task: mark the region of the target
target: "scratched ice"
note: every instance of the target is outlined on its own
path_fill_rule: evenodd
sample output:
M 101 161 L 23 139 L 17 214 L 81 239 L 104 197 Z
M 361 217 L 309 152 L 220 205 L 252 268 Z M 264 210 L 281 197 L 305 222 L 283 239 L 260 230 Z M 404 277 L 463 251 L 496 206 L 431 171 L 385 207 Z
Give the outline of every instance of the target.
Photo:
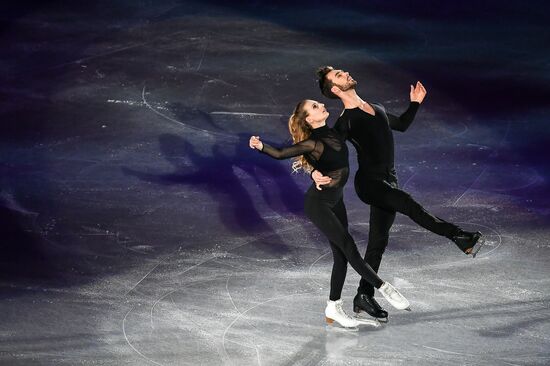
M 263 5 L 227 7 L 220 2 L 157 1 L 104 3 L 88 7 L 51 5 L 17 12 L 2 33 L 3 60 L 0 138 L 2 256 L 0 343 L 0 365 L 541 365 L 550 364 L 549 289 L 548 167 L 544 155 L 549 107 L 537 92 L 549 92 L 539 74 L 548 74 L 544 43 L 538 45 L 536 35 L 548 30 L 534 14 L 526 21 L 512 4 L 490 17 L 472 33 L 477 10 L 454 9 L 459 15 L 442 23 L 439 10 L 375 4 L 347 8 L 317 4 L 306 7 Z M 361 95 L 399 113 L 408 105 L 408 85 L 420 78 L 428 88 L 428 97 L 411 128 L 404 134 L 395 132 L 397 169 L 401 186 L 436 215 L 485 234 L 487 245 L 475 260 L 463 256 L 454 245 L 398 214 L 380 270 L 381 276 L 396 285 L 411 301 L 412 313 L 395 311 L 380 297 L 380 303 L 390 311 L 389 323 L 379 328 L 363 326 L 356 333 L 325 325 L 323 312 L 328 296 L 332 256 L 327 242 L 302 214 L 303 193 L 311 182 L 307 176 L 290 174 L 290 163 L 268 159 L 247 147 L 248 136 L 256 133 L 272 143 L 288 144 L 287 117 L 299 99 L 312 98 L 326 103 L 333 124 L 341 105 L 320 95 L 312 72 L 321 64 L 331 64 L 353 72 Z M 351 176 L 345 194 L 351 232 L 363 253 L 368 241 L 369 209 L 356 197 Z M 359 277 L 350 267 L 343 293 L 346 310 L 350 313 Z M 502 19 L 513 21 L 514 27 L 504 28 Z M 351 171 L 358 168 L 352 153 Z

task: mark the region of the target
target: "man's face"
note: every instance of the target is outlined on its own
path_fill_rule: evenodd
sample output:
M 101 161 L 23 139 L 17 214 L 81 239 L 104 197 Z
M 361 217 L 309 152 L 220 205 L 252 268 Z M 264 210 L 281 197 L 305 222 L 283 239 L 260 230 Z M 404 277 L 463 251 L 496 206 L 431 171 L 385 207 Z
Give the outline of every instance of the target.
M 332 83 L 342 91 L 346 91 L 351 89 L 355 89 L 357 83 L 349 74 L 349 73 L 342 70 L 335 69 L 330 71 L 326 76 Z

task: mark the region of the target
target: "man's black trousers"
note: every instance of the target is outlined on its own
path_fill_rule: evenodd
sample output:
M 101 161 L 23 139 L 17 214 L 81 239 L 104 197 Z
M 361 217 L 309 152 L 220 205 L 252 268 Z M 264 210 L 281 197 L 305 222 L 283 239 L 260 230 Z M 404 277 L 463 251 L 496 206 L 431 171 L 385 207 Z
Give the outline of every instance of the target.
M 390 229 L 394 221 L 396 212 L 402 213 L 427 230 L 450 239 L 461 231 L 459 227 L 429 213 L 406 192 L 398 188 L 398 183 L 394 167 L 377 167 L 369 169 L 360 169 L 355 176 L 355 190 L 360 199 L 371 206 L 368 243 L 364 259 L 374 271 L 378 272 L 383 254 L 388 243 Z M 361 279 L 358 292 L 372 296 L 374 292 L 373 287 L 367 282 Z

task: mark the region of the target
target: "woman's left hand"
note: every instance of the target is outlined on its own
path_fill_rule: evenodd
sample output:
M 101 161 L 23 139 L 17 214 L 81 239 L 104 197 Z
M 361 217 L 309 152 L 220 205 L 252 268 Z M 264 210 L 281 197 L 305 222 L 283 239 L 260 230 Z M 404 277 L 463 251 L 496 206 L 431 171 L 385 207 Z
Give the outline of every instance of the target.
M 260 152 L 263 148 L 263 144 L 260 140 L 260 137 L 258 136 L 251 136 L 249 142 L 249 144 L 250 148 L 260 150 Z

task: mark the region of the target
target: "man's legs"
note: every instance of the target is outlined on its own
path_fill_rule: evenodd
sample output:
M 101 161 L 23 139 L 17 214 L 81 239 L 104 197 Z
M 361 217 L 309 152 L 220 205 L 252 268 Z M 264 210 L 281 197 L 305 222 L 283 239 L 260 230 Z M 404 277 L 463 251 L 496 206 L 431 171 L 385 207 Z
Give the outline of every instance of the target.
M 405 215 L 424 228 L 432 232 L 452 240 L 463 253 L 470 254 L 474 257 L 485 242 L 480 232 L 471 232 L 463 231 L 459 226 L 432 215 L 427 211 L 407 193 L 397 187 L 397 183 L 391 181 L 391 175 L 389 180 L 373 179 L 366 179 L 361 185 L 361 189 L 356 191 L 361 199 L 365 202 L 389 211 L 396 211 Z
M 432 215 L 428 212 L 406 192 L 399 189 L 395 183 L 390 183 L 384 180 L 368 180 L 363 183 L 364 187 L 358 194 L 361 194 L 360 198 L 365 202 L 389 211 L 396 211 L 405 215 L 412 219 L 415 223 L 432 232 L 451 239 L 462 231 L 458 226 Z
M 376 272 L 378 272 L 383 254 L 388 244 L 389 232 L 395 218 L 395 211 L 389 211 L 375 206 L 371 206 L 370 211 L 369 230 L 368 243 L 364 259 L 371 267 Z M 361 279 L 359 284 L 358 293 L 362 294 L 366 294 L 372 297 L 374 294 L 374 288 L 369 283 L 362 279 Z

